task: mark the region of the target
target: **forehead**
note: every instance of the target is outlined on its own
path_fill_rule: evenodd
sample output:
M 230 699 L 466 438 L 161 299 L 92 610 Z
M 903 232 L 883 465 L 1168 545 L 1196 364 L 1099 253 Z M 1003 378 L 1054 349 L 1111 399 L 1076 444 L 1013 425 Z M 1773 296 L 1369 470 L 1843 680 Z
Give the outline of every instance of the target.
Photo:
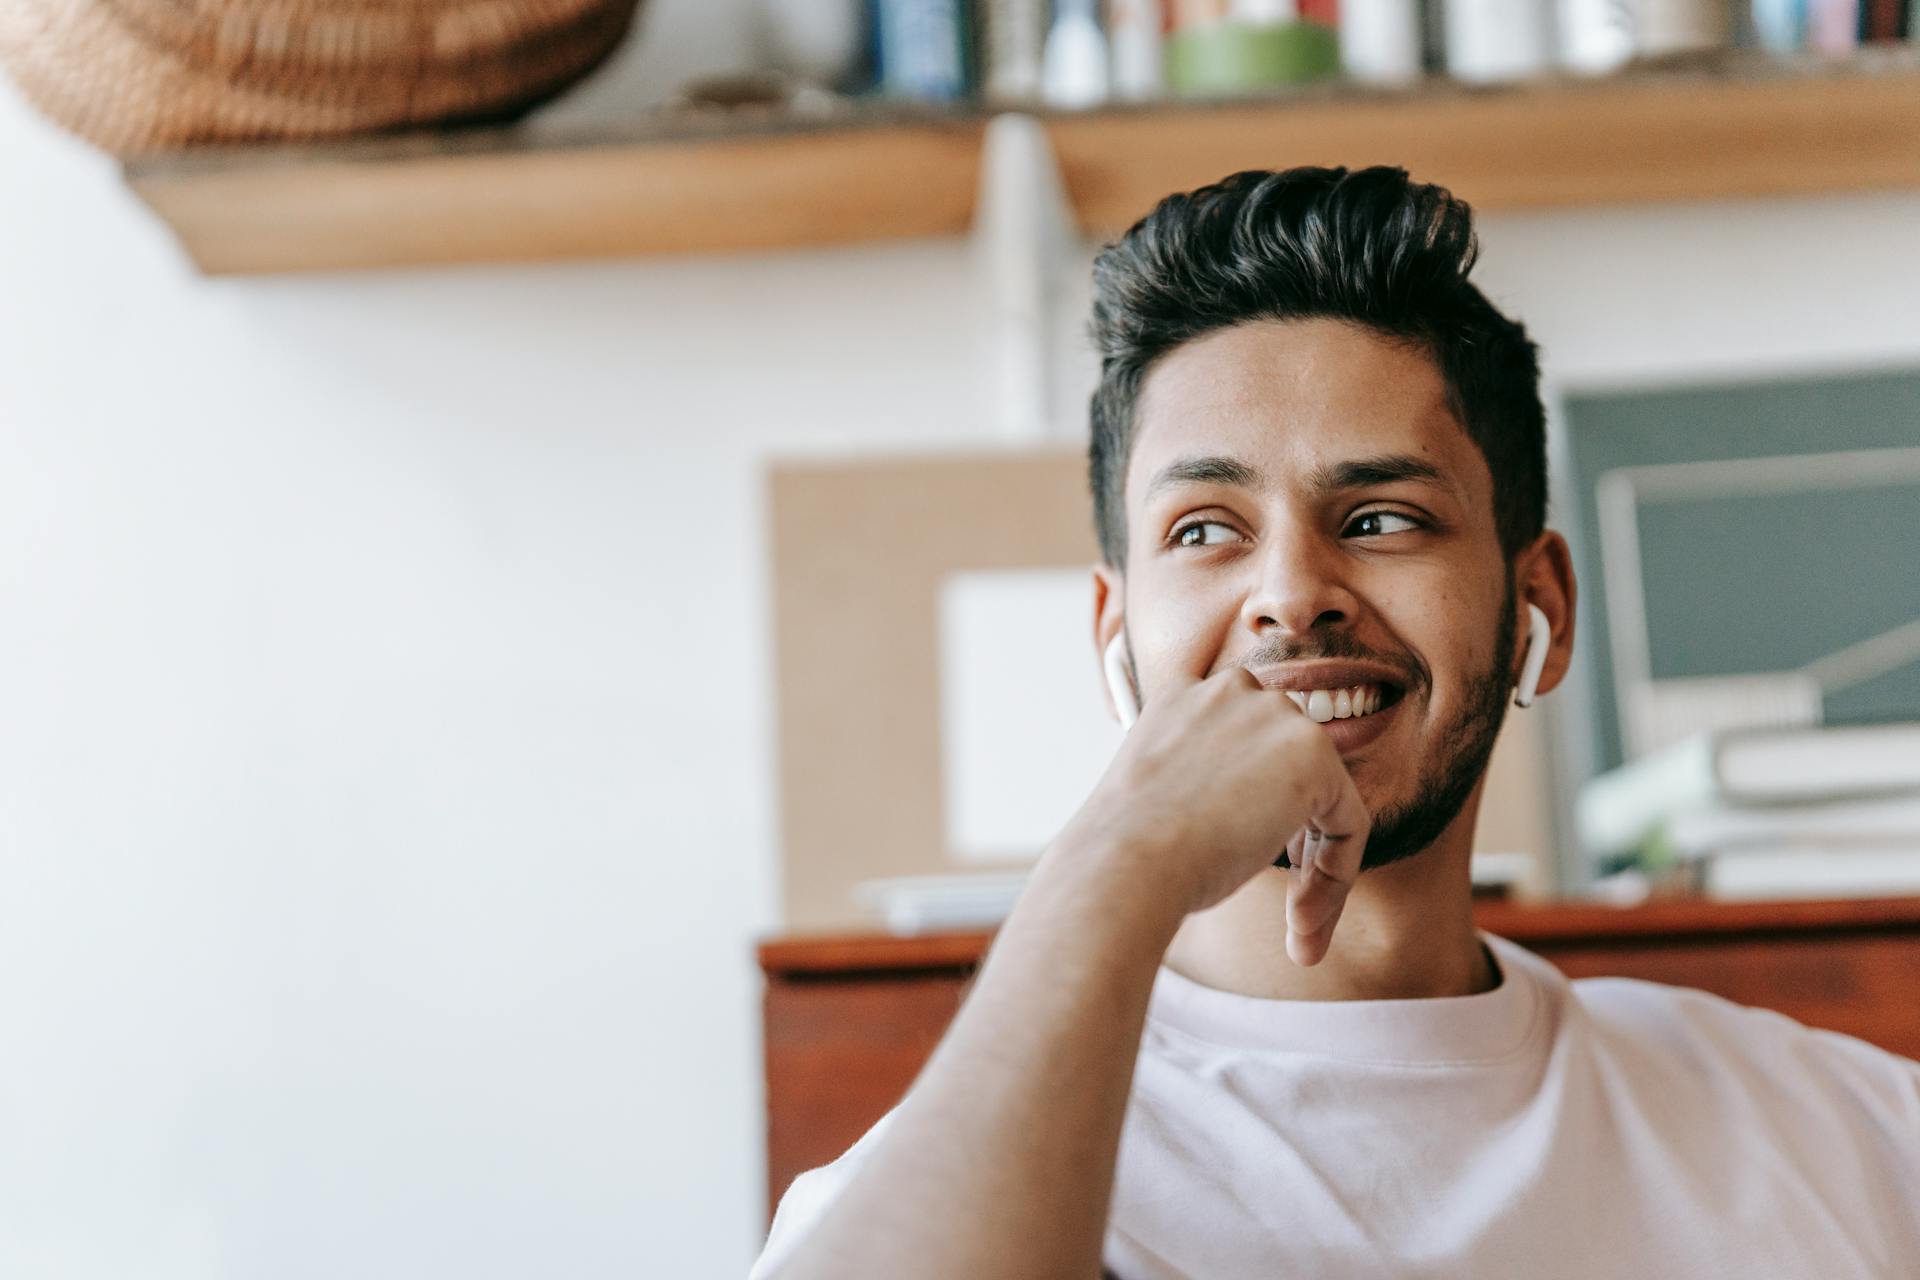
M 1195 454 L 1237 457 L 1282 485 L 1348 459 L 1389 455 L 1414 456 L 1432 465 L 1466 499 L 1490 505 L 1491 479 L 1483 458 L 1449 407 L 1445 380 L 1426 351 L 1343 321 L 1319 319 L 1251 322 L 1210 333 L 1166 353 L 1149 369 L 1135 408 L 1135 433 L 1127 469 L 1126 496 L 1130 510 L 1143 500 L 1148 482 L 1166 462 Z

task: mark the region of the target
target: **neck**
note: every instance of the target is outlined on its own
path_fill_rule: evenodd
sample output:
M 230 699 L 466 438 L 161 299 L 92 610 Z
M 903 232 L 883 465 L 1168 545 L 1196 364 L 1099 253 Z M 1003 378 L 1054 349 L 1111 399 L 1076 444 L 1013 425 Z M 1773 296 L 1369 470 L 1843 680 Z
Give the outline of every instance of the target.
M 1285 950 L 1285 910 L 1289 873 L 1276 869 L 1262 872 L 1218 906 L 1186 918 L 1165 956 L 1167 966 L 1205 987 L 1260 998 L 1326 1001 L 1460 996 L 1491 990 L 1498 979 L 1475 929 L 1471 907 L 1470 855 L 1478 792 L 1443 834 L 1424 851 L 1389 866 L 1363 873 L 1349 896 L 1324 960 L 1309 969 L 1293 964 Z

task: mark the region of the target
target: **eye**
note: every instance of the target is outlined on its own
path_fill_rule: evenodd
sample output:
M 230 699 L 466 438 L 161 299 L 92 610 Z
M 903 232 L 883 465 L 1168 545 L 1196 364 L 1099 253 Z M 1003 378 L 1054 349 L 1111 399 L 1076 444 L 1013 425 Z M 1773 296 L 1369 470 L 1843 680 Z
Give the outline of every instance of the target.
M 1177 528 L 1172 535 L 1174 546 L 1189 547 L 1216 545 L 1224 541 L 1239 539 L 1240 534 L 1231 526 L 1217 521 L 1196 521 Z M 1207 531 L 1215 531 L 1211 536 Z
M 1358 537 L 1371 537 L 1415 530 L 1423 527 L 1420 521 L 1410 516 L 1397 512 L 1382 510 L 1362 512 L 1351 520 L 1344 531 L 1343 536 Z

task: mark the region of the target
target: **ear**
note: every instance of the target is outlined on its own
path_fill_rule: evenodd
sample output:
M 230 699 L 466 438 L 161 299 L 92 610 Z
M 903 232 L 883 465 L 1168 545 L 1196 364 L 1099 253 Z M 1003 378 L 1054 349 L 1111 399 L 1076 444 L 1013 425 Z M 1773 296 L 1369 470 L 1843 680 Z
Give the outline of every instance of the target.
M 1113 638 L 1121 632 L 1124 624 L 1124 577 L 1120 572 L 1101 562 L 1093 567 L 1094 611 L 1093 625 L 1096 656 L 1102 655 Z
M 1549 529 L 1516 558 L 1516 585 L 1515 616 L 1509 623 L 1518 630 L 1512 679 L 1518 680 L 1524 660 L 1530 626 L 1527 604 L 1535 605 L 1546 615 L 1552 636 L 1536 690 L 1541 695 L 1554 689 L 1565 677 L 1572 661 L 1577 588 L 1570 550 L 1563 536 Z
M 1122 632 L 1124 625 L 1124 575 L 1102 562 L 1094 566 L 1094 606 L 1093 631 L 1095 664 L 1101 674 L 1102 686 L 1108 691 L 1109 710 L 1120 720 L 1120 709 L 1113 705 L 1113 693 L 1107 684 L 1105 655 L 1109 646 Z

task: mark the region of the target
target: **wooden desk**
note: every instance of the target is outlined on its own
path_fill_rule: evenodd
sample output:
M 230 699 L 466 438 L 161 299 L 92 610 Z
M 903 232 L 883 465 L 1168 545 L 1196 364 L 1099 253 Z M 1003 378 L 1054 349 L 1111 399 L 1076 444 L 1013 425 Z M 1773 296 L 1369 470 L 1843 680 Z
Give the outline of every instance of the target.
M 1920 1057 L 1920 898 L 1858 901 L 1757 903 L 1663 902 L 1627 909 L 1580 904 L 1525 906 L 1488 902 L 1475 910 L 1481 928 L 1526 946 L 1572 976 L 1626 976 L 1700 988 L 1742 1003 L 1773 1008 L 1810 1025 L 1846 1032 L 1908 1057 Z M 767 941 L 758 950 L 766 980 L 764 1014 L 770 1209 L 796 1174 L 836 1158 L 901 1097 L 939 1040 L 991 938 L 987 932 L 904 938 L 876 936 L 796 937 Z

